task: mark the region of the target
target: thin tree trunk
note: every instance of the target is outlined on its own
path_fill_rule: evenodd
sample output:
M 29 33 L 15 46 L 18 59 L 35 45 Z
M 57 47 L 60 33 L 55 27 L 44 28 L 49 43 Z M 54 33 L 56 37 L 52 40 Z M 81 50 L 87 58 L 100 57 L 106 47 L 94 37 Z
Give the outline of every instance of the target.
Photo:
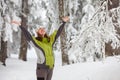
M 2 36 L 1 39 L 1 49 L 0 53 L 1 59 L 0 59 L 4 66 L 6 66 L 6 62 L 7 54 L 7 42 L 8 41 L 4 42 Z
M 68 57 L 67 52 L 68 54 L 67 49 L 66 42 L 67 38 L 66 40 L 67 36 L 65 32 L 65 28 L 64 28 L 60 36 L 61 46 L 62 60 L 62 65 L 66 64 L 70 64 L 69 63 Z M 62 0 L 58 0 L 59 4 L 59 16 L 61 21 L 61 17 L 65 16 L 64 15 L 64 1 Z
M 67 53 L 68 53 L 66 43 L 66 36 L 67 36 L 65 32 L 65 28 L 62 32 L 60 37 L 61 45 L 62 58 L 62 65 L 69 64 L 68 56 Z
M 25 37 L 23 33 L 21 33 L 21 43 L 20 52 L 19 59 L 23 59 L 21 60 L 27 61 L 27 42 Z M 22 0 L 22 10 L 24 11 L 22 11 L 26 16 L 28 13 L 28 0 Z M 27 18 L 27 17 L 23 15 L 21 17 L 22 21 L 21 26 L 27 29 L 28 25 L 27 27 L 27 21 L 28 23 Z
M 5 32 L 3 30 L 1 33 L 1 46 L 0 55 L 0 59 L 4 66 L 5 65 L 6 67 L 6 63 L 5 63 L 7 56 L 7 41 L 4 41 L 3 39 Z M 3 19 L 4 21 L 2 29 L 4 29 L 6 27 L 5 24 L 5 20 L 3 15 Z

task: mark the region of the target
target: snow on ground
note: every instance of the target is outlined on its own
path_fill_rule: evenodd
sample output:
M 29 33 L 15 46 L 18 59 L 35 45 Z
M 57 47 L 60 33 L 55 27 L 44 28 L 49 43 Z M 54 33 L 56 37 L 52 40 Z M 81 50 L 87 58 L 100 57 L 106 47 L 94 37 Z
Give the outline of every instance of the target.
M 75 64 L 62 67 L 56 67 L 54 71 L 54 75 L 53 80 L 59 80 L 57 79 L 62 80 L 120 80 L 120 59 L 113 58 L 109 58 L 104 61 L 99 62 L 95 62 L 89 63 L 90 62 L 86 63 L 79 63 Z
M 114 57 L 110 57 L 104 60 L 105 61 L 96 62 L 92 62 L 80 63 L 69 65 L 64 66 L 60 66 L 61 64 L 61 60 L 59 56 L 61 55 L 59 54 L 57 54 L 56 57 L 57 58 L 56 61 L 57 64 L 55 66 L 54 72 L 52 80 L 120 80 L 120 56 Z M 36 80 L 36 56 L 34 55 L 34 51 L 32 50 L 27 53 L 31 53 L 29 54 L 28 55 L 28 60 L 29 61 L 25 62 L 16 58 L 18 56 L 14 55 L 11 55 L 11 58 L 8 58 L 6 62 L 7 64 L 7 66 L 5 67 L 1 65 L 0 66 L 0 80 Z M 30 56 L 31 54 L 32 56 L 32 57 Z
M 5 67 L 0 65 L 0 80 L 35 80 L 35 65 L 36 67 L 35 59 L 30 59 L 29 61 L 25 62 L 22 61 L 15 58 L 10 58 L 8 59 L 7 60 L 7 66 Z

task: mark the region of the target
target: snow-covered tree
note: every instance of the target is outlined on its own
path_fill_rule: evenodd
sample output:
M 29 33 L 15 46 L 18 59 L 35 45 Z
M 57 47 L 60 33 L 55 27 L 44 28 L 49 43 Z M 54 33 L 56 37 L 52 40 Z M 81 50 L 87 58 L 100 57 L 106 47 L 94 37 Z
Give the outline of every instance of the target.
M 1 23 L 0 27 L 1 41 L 1 47 L 2 45 L 1 50 L 1 54 L 7 54 L 7 50 L 8 48 L 6 47 L 9 47 L 7 43 L 12 42 L 13 42 L 13 41 L 12 37 L 13 38 L 12 34 L 15 28 L 12 27 L 10 23 L 12 17 L 13 9 L 12 2 L 8 0 L 1 0 L 0 3 L 0 12 L 1 16 L 0 14 Z M 6 57 L 5 55 L 4 58 Z
M 70 55 L 70 59 L 71 63 L 74 62 L 78 62 L 94 60 L 94 58 L 99 57 L 97 58 L 105 57 L 105 43 L 111 42 L 111 45 L 113 49 L 118 48 L 120 46 L 119 35 L 115 32 L 117 32 L 114 25 L 119 25 L 117 26 L 118 28 L 120 24 L 119 24 L 120 14 L 119 16 L 120 12 L 120 7 L 118 7 L 109 11 L 107 7 L 108 7 L 107 2 L 106 0 L 100 7 L 99 5 L 99 9 L 97 9 L 96 13 L 92 17 L 86 24 L 81 24 L 81 29 L 77 36 L 73 39 L 73 46 L 71 47 L 70 52 L 74 52 L 73 53 L 69 53 Z M 117 19 L 118 23 L 113 23 L 113 21 L 112 21 L 115 17 L 116 15 L 117 17 Z M 109 16 L 110 12 L 112 16 Z M 76 49 L 78 50 L 73 50 Z M 116 13 L 118 14 L 115 14 Z
M 21 0 L 8 0 L 7 2 L 9 3 L 7 4 L 9 8 L 9 11 L 8 11 L 10 18 L 9 25 L 12 27 L 7 28 L 8 30 L 8 34 L 11 35 L 9 37 L 11 38 L 12 42 L 11 41 L 10 42 L 8 38 L 8 50 L 9 54 L 8 52 L 9 56 L 11 52 L 12 53 L 17 54 L 19 53 L 20 43 L 21 39 L 20 41 L 20 32 L 18 26 L 19 25 L 11 24 L 12 19 L 13 20 L 16 20 L 21 21 L 20 17 L 19 17 L 21 13 Z M 11 34 L 9 34 L 10 30 L 8 29 L 11 28 Z
M 47 29 L 49 34 L 50 33 L 55 29 L 58 28 L 59 18 L 58 20 L 59 15 L 58 17 L 58 11 L 57 7 L 58 7 L 56 3 L 58 2 L 55 0 L 49 1 L 51 0 L 31 0 L 29 1 L 29 5 L 30 13 L 28 19 L 28 24 L 31 30 L 32 29 L 34 31 L 35 31 L 41 26 L 46 27 L 46 31 Z

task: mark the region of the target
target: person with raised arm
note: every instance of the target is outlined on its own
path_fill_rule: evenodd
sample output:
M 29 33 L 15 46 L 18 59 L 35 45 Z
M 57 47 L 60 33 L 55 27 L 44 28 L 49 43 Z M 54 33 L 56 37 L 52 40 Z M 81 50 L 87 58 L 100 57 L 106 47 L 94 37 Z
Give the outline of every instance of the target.
M 24 34 L 26 38 L 26 39 L 28 42 L 29 43 L 34 47 L 37 55 L 37 65 L 36 72 L 37 80 L 51 80 L 53 72 L 54 66 L 55 61 L 53 51 L 53 46 L 56 40 L 60 35 L 64 27 L 65 23 L 69 21 L 69 17 L 67 16 L 63 17 L 62 18 L 62 25 L 60 26 L 58 30 L 56 30 L 50 35 L 47 34 L 44 27 L 40 27 L 37 31 L 36 34 L 37 32 L 37 37 L 31 35 L 28 31 L 29 30 L 27 30 L 23 27 L 22 27 L 20 22 L 14 21 L 10 22 L 13 24 L 16 24 L 20 26 L 20 28 Z

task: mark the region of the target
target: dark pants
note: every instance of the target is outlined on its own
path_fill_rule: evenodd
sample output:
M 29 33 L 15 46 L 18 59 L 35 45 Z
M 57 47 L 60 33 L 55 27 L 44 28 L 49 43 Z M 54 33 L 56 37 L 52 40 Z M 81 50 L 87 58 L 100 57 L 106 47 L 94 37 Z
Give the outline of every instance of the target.
M 51 80 L 53 72 L 53 69 L 49 69 L 49 67 L 45 65 L 41 64 L 37 64 L 36 75 L 37 73 L 37 80 Z

